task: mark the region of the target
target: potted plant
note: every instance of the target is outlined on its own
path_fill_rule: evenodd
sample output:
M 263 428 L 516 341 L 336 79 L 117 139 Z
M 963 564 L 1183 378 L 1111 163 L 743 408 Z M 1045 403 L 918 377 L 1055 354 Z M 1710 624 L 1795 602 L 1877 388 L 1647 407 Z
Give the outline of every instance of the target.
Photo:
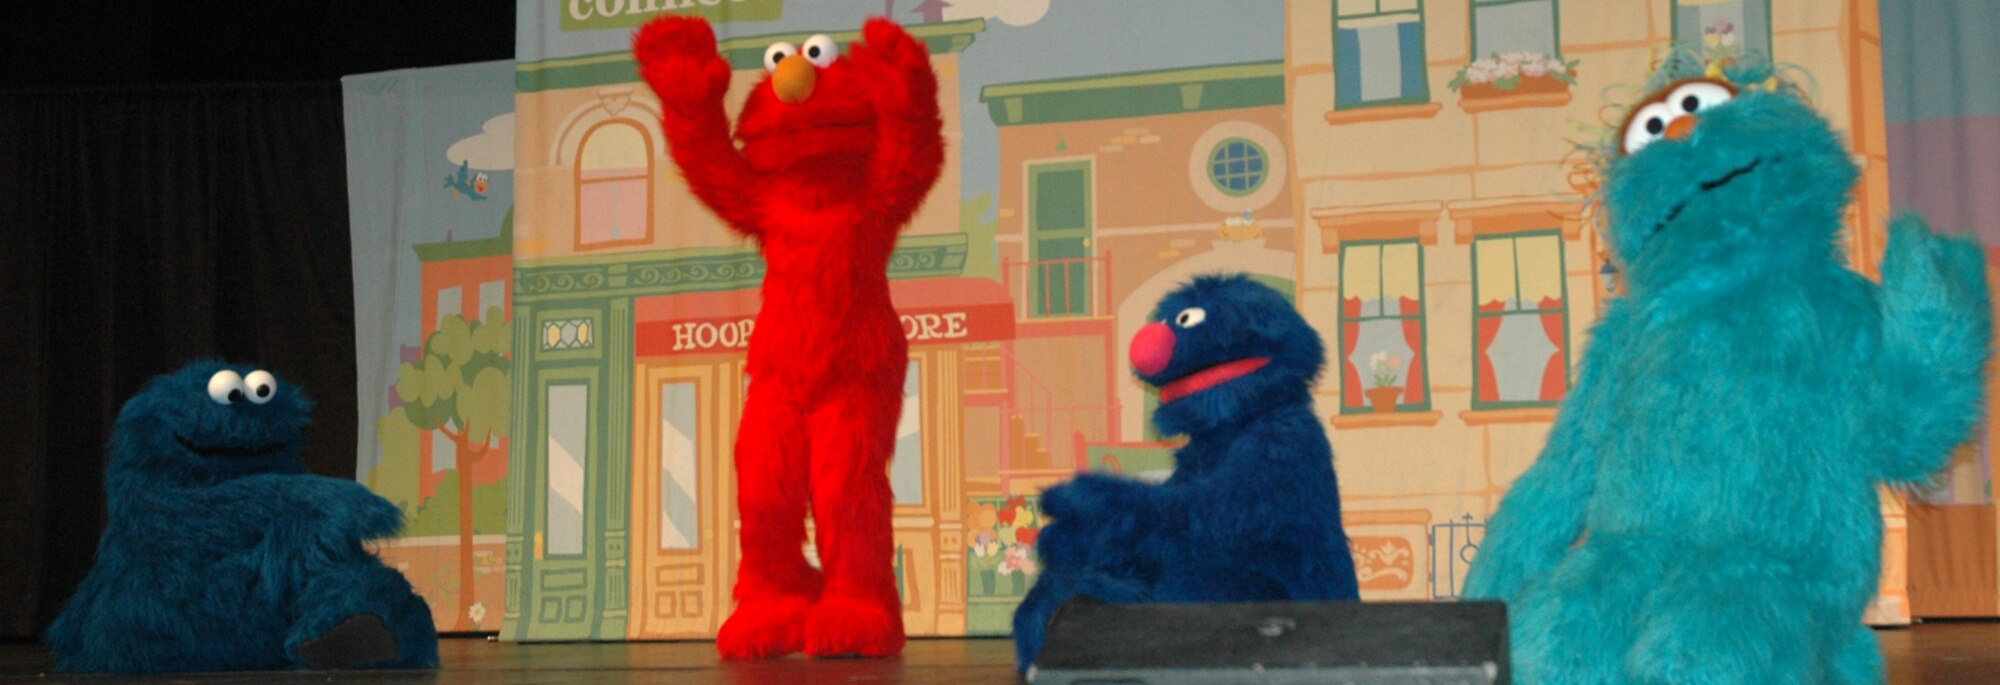
M 1565 93 L 1576 82 L 1574 70 L 1578 60 L 1564 60 L 1544 54 L 1531 52 L 1509 52 L 1478 59 L 1462 67 L 1448 86 L 1468 99 L 1499 97 L 1511 94 Z
M 1400 376 L 1400 359 L 1385 352 L 1375 352 L 1370 359 L 1372 387 L 1365 391 L 1374 412 L 1379 413 L 1389 413 L 1394 411 L 1403 389 L 1398 383 Z

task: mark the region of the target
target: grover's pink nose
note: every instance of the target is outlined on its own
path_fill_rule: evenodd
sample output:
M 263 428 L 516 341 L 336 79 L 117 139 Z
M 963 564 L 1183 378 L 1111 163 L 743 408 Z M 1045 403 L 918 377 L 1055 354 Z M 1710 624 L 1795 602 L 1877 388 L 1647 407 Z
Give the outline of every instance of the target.
M 1152 375 L 1166 368 L 1171 361 L 1176 340 L 1173 330 L 1163 323 L 1151 323 L 1140 329 L 1133 339 L 1129 351 L 1130 359 L 1135 369 L 1143 374 Z

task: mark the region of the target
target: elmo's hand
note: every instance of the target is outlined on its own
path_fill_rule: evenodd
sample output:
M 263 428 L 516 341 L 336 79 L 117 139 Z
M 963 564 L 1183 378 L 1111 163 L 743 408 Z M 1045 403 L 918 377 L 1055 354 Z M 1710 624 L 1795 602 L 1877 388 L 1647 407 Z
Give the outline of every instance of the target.
M 640 66 L 641 74 L 669 112 L 684 114 L 710 108 L 719 108 L 731 78 L 731 67 L 719 53 L 714 33 L 706 21 L 699 18 L 668 15 L 646 24 L 634 40 L 634 55 Z
M 867 22 L 863 31 L 864 42 L 852 45 L 849 58 L 868 78 L 863 81 L 879 117 L 887 121 L 923 121 L 937 116 L 936 80 L 931 67 L 928 49 L 892 21 L 875 17 Z

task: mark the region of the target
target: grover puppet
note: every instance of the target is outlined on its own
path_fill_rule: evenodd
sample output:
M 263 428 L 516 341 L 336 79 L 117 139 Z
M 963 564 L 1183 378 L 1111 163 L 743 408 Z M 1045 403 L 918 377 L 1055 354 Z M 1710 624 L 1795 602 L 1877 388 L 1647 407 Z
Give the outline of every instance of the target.
M 1079 594 L 1110 602 L 1208 602 L 1358 599 L 1358 585 L 1343 525 L 1331 448 L 1312 410 L 1311 388 L 1325 360 L 1321 340 L 1281 294 L 1239 275 L 1200 277 L 1168 295 L 1133 340 L 1129 356 L 1140 379 L 1159 388 L 1160 405 L 1152 419 L 1164 434 L 1187 434 L 1190 442 L 1175 452 L 1176 470 L 1163 484 L 1152 485 L 1110 475 L 1086 474 L 1044 492 L 1041 505 L 1053 520 L 1038 539 L 1044 571 L 1013 617 L 1019 667 L 1026 669 L 1039 653 L 1047 624 L 1058 605 Z
M 1767 63 L 1742 60 L 1712 65 L 1683 52 L 1664 63 L 1601 163 L 1611 245 L 1628 281 L 1628 296 L 1610 302 L 1539 461 L 1516 481 L 1493 518 L 1464 594 L 1510 602 L 1515 669 L 1520 683 L 1881 683 L 1885 675 L 1876 639 L 1859 621 L 1877 586 L 1882 532 L 1876 483 L 1916 481 L 1935 471 L 1975 423 L 1989 347 L 1990 317 L 1981 251 L 1971 240 L 1936 236 L 1913 217 L 1893 222 L 1879 287 L 1846 268 L 1836 238 L 1858 174 L 1841 139 Z
M 106 478 L 108 518 L 95 565 L 47 635 L 61 671 L 127 673 L 359 667 L 431 667 L 437 665 L 437 639 L 429 609 L 404 578 L 363 548 L 362 541 L 395 535 L 403 525 L 400 509 L 355 482 L 308 474 L 298 458 L 311 403 L 266 371 L 201 361 L 150 381 L 121 411 L 112 436 Z
M 692 192 L 734 230 L 758 241 L 768 266 L 747 359 L 751 384 L 735 451 L 742 553 L 734 595 L 738 605 L 719 631 L 717 647 L 726 658 L 759 658 L 803 650 L 812 655 L 894 656 L 905 644 L 899 595 L 893 573 L 892 494 L 886 468 L 893 451 L 908 355 L 906 339 L 890 299 L 886 270 L 897 235 L 942 172 L 943 146 L 935 81 L 927 49 L 888 20 L 870 20 L 846 58 L 828 36 L 815 35 L 800 45 L 774 43 L 764 54 L 769 76 L 752 90 L 737 122 L 733 145 L 722 101 L 732 72 L 705 20 L 668 15 L 645 26 L 634 41 L 641 74 L 661 100 L 663 132 Z M 810 501 L 823 573 L 806 563 L 802 550 Z

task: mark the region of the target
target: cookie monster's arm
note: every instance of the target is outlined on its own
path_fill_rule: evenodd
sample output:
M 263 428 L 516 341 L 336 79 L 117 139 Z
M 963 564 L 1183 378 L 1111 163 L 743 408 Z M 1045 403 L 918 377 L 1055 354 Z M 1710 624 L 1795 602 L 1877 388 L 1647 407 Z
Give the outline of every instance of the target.
M 1876 397 L 1870 405 L 1878 411 L 1864 430 L 1864 454 L 1881 455 L 1880 478 L 1903 482 L 1923 479 L 1943 466 L 1950 451 L 1966 439 L 1977 421 L 1985 387 L 1985 370 L 1991 352 L 1991 314 L 1983 253 L 1978 243 L 1970 238 L 1937 236 L 1917 216 L 1907 215 L 1892 221 L 1891 235 L 1881 267 L 1881 345 L 1874 364 Z
M 634 39 L 634 53 L 641 75 L 661 101 L 662 131 L 691 191 L 734 230 L 756 238 L 761 230 L 757 218 L 757 193 L 765 187 L 740 151 L 733 145 L 723 101 L 731 79 L 731 65 L 719 54 L 713 30 L 700 18 L 666 15 L 645 25 Z
M 866 75 L 864 83 L 877 117 L 878 140 L 872 165 L 868 172 L 870 212 L 891 218 L 894 225 L 900 225 L 913 214 L 942 172 L 944 157 L 936 79 L 926 46 L 907 34 L 893 22 L 878 18 L 869 20 L 864 27 L 864 43 L 853 46 L 849 59 Z
M 328 553 L 350 550 L 363 541 L 395 536 L 403 526 L 401 509 L 355 481 L 309 475 L 267 474 L 234 479 L 204 491 L 190 506 L 212 518 L 219 512 L 227 512 L 237 525 L 256 529 L 259 534 L 276 535 Z
M 1563 405 L 1542 452 L 1535 464 L 1515 481 L 1490 521 L 1476 558 L 1471 565 L 1462 595 L 1472 599 L 1514 599 L 1528 581 L 1549 572 L 1584 531 L 1587 506 L 1594 488 L 1597 471 L 1595 450 L 1609 430 L 1605 387 L 1614 380 L 1591 369 L 1613 366 L 1609 360 L 1621 347 L 1623 311 L 1614 307 L 1593 331 L 1593 341 L 1579 377 Z

